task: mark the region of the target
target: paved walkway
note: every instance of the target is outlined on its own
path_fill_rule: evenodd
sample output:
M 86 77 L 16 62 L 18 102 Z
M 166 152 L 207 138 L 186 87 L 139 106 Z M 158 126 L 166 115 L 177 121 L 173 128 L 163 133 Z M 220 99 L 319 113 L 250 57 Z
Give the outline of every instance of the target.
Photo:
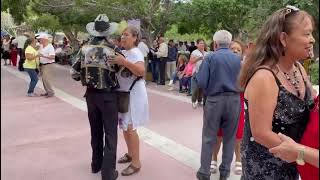
M 90 174 L 90 133 L 85 104 L 83 97 L 84 89 L 79 83 L 72 80 L 68 74 L 68 68 L 56 65 L 54 70 L 53 81 L 57 96 L 53 98 L 33 97 L 25 97 L 29 79 L 26 73 L 17 71 L 16 68 L 1 66 L 1 73 L 1 141 L 1 168 L 2 172 L 1 178 L 8 180 L 58 180 L 100 180 L 100 174 Z M 150 123 L 145 127 L 139 129 L 141 141 L 141 153 L 142 169 L 140 173 L 129 177 L 119 177 L 120 180 L 126 179 L 131 180 L 155 180 L 172 179 L 195 180 L 195 173 L 199 165 L 199 155 L 201 143 L 202 113 L 201 108 L 193 110 L 185 95 L 180 95 L 157 88 L 155 84 L 149 84 L 148 92 L 151 118 Z M 118 158 L 126 152 L 126 146 L 122 135 L 119 130 Z M 40 80 L 35 91 L 39 93 L 43 92 Z M 117 169 L 121 171 L 127 165 L 117 165 Z M 239 177 L 232 175 L 232 179 L 239 179 Z
M 100 180 L 100 174 L 90 174 L 90 132 L 85 101 L 83 97 L 84 89 L 79 83 L 72 80 L 69 75 L 68 66 L 55 65 L 53 73 L 53 85 L 55 86 L 56 96 L 52 98 L 34 97 L 25 97 L 29 79 L 26 73 L 17 71 L 16 68 L 1 66 L 1 72 L 1 156 L 1 179 L 10 180 Z M 149 83 L 148 92 L 151 119 L 147 126 L 138 129 L 141 141 L 141 153 L 142 169 L 140 173 L 129 177 L 119 177 L 118 180 L 171 180 L 175 179 L 190 180 L 195 180 L 195 173 L 199 166 L 199 154 L 201 147 L 202 109 L 192 109 L 189 98 L 182 94 L 167 91 L 165 87 Z M 126 152 L 126 146 L 121 131 L 119 131 L 118 158 Z M 39 80 L 36 92 L 43 92 L 42 82 Z M 230 180 L 237 180 L 241 178 L 231 173 Z M 127 165 L 117 165 L 117 169 L 121 171 Z M 218 174 L 214 174 L 211 179 L 218 179 Z M 219 154 L 219 161 L 222 155 Z

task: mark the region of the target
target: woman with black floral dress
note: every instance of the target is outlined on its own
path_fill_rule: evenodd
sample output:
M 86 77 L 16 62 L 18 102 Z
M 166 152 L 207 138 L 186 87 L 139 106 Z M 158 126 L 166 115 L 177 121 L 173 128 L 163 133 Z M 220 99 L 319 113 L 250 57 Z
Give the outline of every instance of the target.
M 297 61 L 301 59 L 306 59 L 311 55 L 313 45 L 315 41 L 312 35 L 313 27 L 313 18 L 306 12 L 298 9 L 292 6 L 288 6 L 279 10 L 272 14 L 265 23 L 257 40 L 255 49 L 248 57 L 241 71 L 240 80 L 240 84 L 245 90 L 244 94 L 246 107 L 245 112 L 245 123 L 243 139 L 241 149 L 241 155 L 243 170 L 241 179 L 248 180 L 296 180 L 299 178 L 295 163 L 288 163 L 276 157 L 269 153 L 268 149 L 277 146 L 282 142 L 277 133 L 281 132 L 296 141 L 300 141 L 308 120 L 309 109 L 312 104 L 313 94 L 312 87 L 304 69 Z

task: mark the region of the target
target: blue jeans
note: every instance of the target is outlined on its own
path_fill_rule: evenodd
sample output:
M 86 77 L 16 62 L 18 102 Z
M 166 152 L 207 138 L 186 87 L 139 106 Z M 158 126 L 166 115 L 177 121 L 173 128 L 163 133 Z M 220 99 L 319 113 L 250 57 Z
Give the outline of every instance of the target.
M 38 77 L 37 73 L 35 69 L 31 69 L 25 68 L 24 70 L 28 73 L 31 81 L 30 81 L 29 85 L 28 94 L 31 93 L 33 93 L 36 85 L 38 81 Z
M 151 69 L 153 81 L 156 82 L 160 79 L 158 79 L 159 77 L 159 61 L 153 61 L 155 60 L 151 61 Z
M 178 73 L 176 71 L 172 73 L 174 74 L 171 75 L 171 80 L 173 80 L 173 83 L 174 85 L 176 81 L 179 80 Z
M 191 77 L 184 77 L 179 80 L 180 82 L 180 87 L 184 86 L 185 87 L 188 89 L 188 93 L 191 94 Z

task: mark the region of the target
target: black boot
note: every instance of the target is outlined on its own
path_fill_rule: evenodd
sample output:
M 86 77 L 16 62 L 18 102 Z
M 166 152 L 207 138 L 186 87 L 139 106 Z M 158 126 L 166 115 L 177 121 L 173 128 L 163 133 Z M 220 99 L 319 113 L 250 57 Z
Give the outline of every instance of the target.
M 197 172 L 196 176 L 198 180 L 210 180 L 210 176 L 205 175 L 199 172 Z

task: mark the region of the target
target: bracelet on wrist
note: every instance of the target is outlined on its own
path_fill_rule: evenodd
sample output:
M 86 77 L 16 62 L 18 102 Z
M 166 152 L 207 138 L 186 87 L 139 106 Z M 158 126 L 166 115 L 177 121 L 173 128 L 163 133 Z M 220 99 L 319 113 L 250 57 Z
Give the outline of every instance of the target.
M 297 164 L 302 166 L 305 165 L 304 157 L 305 155 L 305 148 L 306 147 L 302 146 L 298 148 L 298 155 L 296 161 Z

